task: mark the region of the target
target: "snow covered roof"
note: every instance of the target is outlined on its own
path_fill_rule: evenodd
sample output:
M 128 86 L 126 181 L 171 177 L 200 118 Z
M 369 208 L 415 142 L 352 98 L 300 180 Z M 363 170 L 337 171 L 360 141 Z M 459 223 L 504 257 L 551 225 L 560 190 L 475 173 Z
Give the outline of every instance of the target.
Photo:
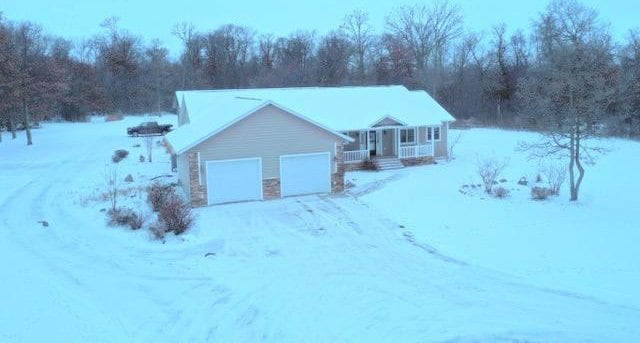
M 210 137 L 233 123 L 268 103 L 276 105 L 302 117 L 326 129 L 338 131 L 356 130 L 368 128 L 385 117 L 390 117 L 399 122 L 408 126 L 439 125 L 443 122 L 455 120 L 449 113 L 424 91 L 411 91 L 403 86 L 376 86 L 372 87 L 310 87 L 214 90 L 179 91 L 175 93 L 178 103 L 185 106 L 188 114 L 189 123 L 178 128 L 167 137 L 176 151 L 181 152 L 206 136 Z
M 241 115 L 234 117 L 228 116 L 231 120 L 222 126 L 213 128 L 207 123 L 211 122 L 205 118 L 200 118 L 187 124 L 181 126 L 176 130 L 169 133 L 166 137 L 171 144 L 176 153 L 181 153 L 211 137 L 237 122 L 265 107 L 270 105 L 280 108 L 286 112 L 310 123 L 346 141 L 350 142 L 354 141 L 354 139 L 310 119 L 292 110 L 271 101 L 259 102 L 259 105 L 248 110 Z M 248 102 L 254 106 L 256 103 Z

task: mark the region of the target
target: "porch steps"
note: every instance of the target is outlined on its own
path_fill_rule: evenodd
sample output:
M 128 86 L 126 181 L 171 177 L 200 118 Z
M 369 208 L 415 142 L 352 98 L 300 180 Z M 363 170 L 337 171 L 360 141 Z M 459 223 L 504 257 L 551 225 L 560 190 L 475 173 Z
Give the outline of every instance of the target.
M 373 159 L 373 163 L 377 171 L 378 170 L 386 170 L 399 169 L 404 168 L 404 166 L 401 161 L 397 158 L 391 157 L 387 158 L 377 158 Z

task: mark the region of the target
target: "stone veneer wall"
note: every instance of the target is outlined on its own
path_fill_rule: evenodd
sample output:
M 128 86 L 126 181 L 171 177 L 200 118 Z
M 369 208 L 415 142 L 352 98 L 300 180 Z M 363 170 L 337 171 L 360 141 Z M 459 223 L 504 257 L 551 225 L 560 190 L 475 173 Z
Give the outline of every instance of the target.
M 331 193 L 338 193 L 344 191 L 344 176 L 345 172 L 344 155 L 344 147 L 342 144 L 338 144 L 336 148 L 335 162 L 336 164 L 336 172 L 331 175 Z
M 205 186 L 200 184 L 198 157 L 196 152 L 192 152 L 188 154 L 188 161 L 190 181 L 190 190 L 191 202 L 192 206 L 196 207 L 200 207 L 208 205 L 207 196 L 207 191 Z
M 262 180 L 263 190 L 263 196 L 264 200 L 277 199 L 281 197 L 281 192 L 280 187 L 281 183 L 279 178 L 273 178 L 267 179 Z

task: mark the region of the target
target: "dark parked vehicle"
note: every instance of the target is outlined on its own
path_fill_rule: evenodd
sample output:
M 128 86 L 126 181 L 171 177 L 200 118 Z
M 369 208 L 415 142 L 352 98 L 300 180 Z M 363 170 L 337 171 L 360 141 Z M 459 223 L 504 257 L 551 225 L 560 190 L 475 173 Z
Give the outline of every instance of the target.
M 156 122 L 145 122 L 137 126 L 127 128 L 127 133 L 128 135 L 136 137 L 140 135 L 146 135 L 159 134 L 164 135 L 172 130 L 173 125 L 169 124 L 159 124 Z

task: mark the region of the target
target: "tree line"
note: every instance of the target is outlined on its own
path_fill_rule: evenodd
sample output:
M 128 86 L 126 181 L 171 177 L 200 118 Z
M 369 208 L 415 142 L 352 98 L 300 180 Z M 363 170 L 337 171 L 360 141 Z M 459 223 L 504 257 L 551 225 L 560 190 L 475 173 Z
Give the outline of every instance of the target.
M 119 26 L 117 18 L 108 18 L 101 24 L 102 33 L 79 42 L 46 34 L 36 23 L 14 22 L 0 16 L 0 126 L 11 132 L 44 119 L 84 120 L 89 113 L 139 113 L 172 110 L 174 90 L 270 87 L 370 85 L 403 84 L 409 88 L 426 90 L 459 120 L 471 120 L 477 123 L 502 126 L 534 127 L 548 120 L 531 114 L 545 106 L 532 107 L 535 99 L 552 99 L 554 94 L 547 86 L 553 79 L 560 63 L 577 63 L 561 56 L 566 42 L 576 43 L 590 58 L 594 52 L 599 59 L 578 64 L 580 69 L 560 69 L 564 72 L 594 75 L 606 85 L 606 94 L 597 93 L 601 106 L 597 125 L 610 134 L 640 137 L 640 31 L 631 30 L 621 43 L 615 41 L 596 12 L 573 0 L 552 0 L 546 10 L 538 15 L 532 27 L 513 29 L 498 23 L 488 34 L 465 30 L 460 8 L 446 1 L 438 0 L 427 4 L 399 7 L 387 16 L 387 25 L 379 33 L 373 27 L 366 12 L 357 10 L 345 16 L 341 25 L 325 35 L 309 31 L 296 31 L 286 36 L 261 34 L 252 28 L 231 24 L 207 31 L 185 22 L 176 24 L 171 32 L 183 43 L 178 59 L 173 58 L 160 41 L 144 42 L 142 38 Z M 586 98 L 591 98 L 593 89 L 584 89 Z M 558 25 L 578 25 L 564 31 Z

